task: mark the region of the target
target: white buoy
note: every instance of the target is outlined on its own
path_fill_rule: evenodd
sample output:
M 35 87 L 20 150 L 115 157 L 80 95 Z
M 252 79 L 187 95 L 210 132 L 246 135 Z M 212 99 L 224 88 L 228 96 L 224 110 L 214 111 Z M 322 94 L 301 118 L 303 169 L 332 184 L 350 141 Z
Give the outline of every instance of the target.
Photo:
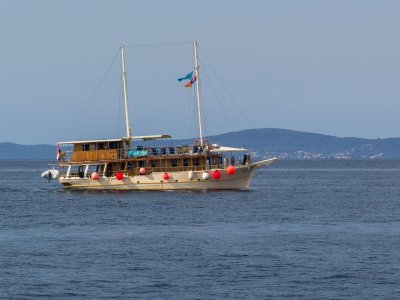
M 204 180 L 208 180 L 210 178 L 210 174 L 206 172 L 202 174 L 202 179 Z
M 191 180 L 194 178 L 194 174 L 193 171 L 189 171 L 188 175 L 188 179 Z

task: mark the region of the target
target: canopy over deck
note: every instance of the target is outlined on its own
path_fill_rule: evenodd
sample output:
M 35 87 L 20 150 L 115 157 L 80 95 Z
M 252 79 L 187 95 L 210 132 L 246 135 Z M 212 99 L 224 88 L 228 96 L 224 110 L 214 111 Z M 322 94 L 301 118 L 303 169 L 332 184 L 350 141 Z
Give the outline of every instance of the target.
M 143 140 L 145 141 L 159 139 L 168 139 L 173 137 L 170 135 L 164 134 L 160 134 L 162 135 L 154 135 L 136 136 L 132 136 L 131 139 L 136 140 Z
M 211 150 L 209 151 L 211 152 L 247 152 L 250 150 L 243 148 L 241 148 L 227 147 L 222 146 Z
M 133 140 L 143 140 L 145 141 L 159 139 L 165 139 L 172 138 L 172 135 L 162 134 L 160 135 L 152 135 L 136 136 L 132 136 L 128 138 L 111 139 L 91 140 L 71 141 L 62 142 L 58 142 L 58 144 L 83 144 L 100 143 L 115 142 L 119 142 Z

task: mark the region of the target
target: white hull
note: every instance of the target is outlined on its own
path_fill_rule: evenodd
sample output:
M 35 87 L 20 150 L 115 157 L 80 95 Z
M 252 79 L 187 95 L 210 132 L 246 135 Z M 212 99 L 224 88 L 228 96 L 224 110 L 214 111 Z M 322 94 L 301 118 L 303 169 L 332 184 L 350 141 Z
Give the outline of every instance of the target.
M 84 178 L 74 177 L 70 178 L 60 177 L 59 180 L 65 187 L 71 189 L 114 190 L 196 190 L 219 189 L 230 190 L 228 189 L 244 190 L 249 188 L 250 182 L 255 170 L 256 169 L 272 163 L 276 159 L 270 159 L 245 166 L 237 167 L 235 174 L 231 175 L 227 174 L 225 170 L 220 170 L 221 177 L 218 179 L 212 179 L 212 170 L 206 171 L 193 171 L 193 178 L 189 180 L 189 171 L 169 172 L 169 179 L 165 181 L 162 177 L 164 173 L 160 172 L 154 172 L 149 175 L 145 175 L 124 177 L 122 180 L 118 180 L 114 177 L 105 177 L 94 180 L 90 178 Z M 205 180 L 201 176 L 206 172 L 210 173 L 210 178 Z

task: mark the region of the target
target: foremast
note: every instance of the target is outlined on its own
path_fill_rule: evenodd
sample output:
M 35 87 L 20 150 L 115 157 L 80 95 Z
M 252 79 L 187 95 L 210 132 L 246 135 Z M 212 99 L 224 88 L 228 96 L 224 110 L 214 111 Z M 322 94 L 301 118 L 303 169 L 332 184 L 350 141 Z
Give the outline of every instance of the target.
M 124 46 L 120 46 L 121 60 L 121 70 L 122 76 L 123 92 L 124 102 L 125 112 L 126 132 L 126 136 L 128 140 L 129 141 L 131 137 L 131 127 L 129 119 L 128 102 L 127 92 L 126 73 L 125 67 L 124 52 Z

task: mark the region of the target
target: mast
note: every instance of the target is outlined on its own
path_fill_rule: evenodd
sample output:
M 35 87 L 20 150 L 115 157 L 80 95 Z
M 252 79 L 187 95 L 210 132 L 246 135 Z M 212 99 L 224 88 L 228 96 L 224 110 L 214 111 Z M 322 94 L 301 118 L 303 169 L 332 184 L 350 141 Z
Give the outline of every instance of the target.
M 200 142 L 200 144 L 203 148 L 203 139 L 202 124 L 201 105 L 200 93 L 199 84 L 200 86 L 199 79 L 199 67 L 198 63 L 197 46 L 197 42 L 193 40 L 194 56 L 195 69 L 196 83 L 197 100 L 198 112 L 199 134 Z
M 129 120 L 128 105 L 127 91 L 126 76 L 125 66 L 124 55 L 124 46 L 122 46 L 120 47 L 121 55 L 121 67 L 122 77 L 123 89 L 123 93 L 125 109 L 125 114 L 126 130 L 127 138 L 130 139 L 131 135 L 131 129 Z

